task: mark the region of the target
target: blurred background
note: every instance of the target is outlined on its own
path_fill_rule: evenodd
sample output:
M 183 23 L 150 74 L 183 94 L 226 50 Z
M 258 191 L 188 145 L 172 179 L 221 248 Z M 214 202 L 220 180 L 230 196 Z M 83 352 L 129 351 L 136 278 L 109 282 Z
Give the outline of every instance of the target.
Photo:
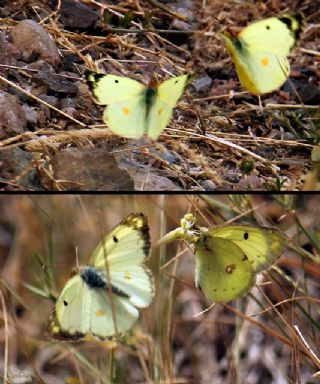
M 320 379 L 312 376 L 320 369 L 319 304 L 320 254 L 320 198 L 317 194 L 301 195 L 244 194 L 240 195 L 118 195 L 0 195 L 0 285 L 1 295 L 0 318 L 0 372 L 4 372 L 7 345 L 8 366 L 11 382 L 56 383 L 260 383 L 316 383 Z M 291 239 L 287 249 L 276 264 L 279 271 L 272 270 L 258 280 L 260 289 L 266 294 L 267 300 L 257 287 L 242 299 L 230 303 L 216 305 L 208 311 L 202 312 L 212 304 L 194 286 L 194 259 L 191 247 L 177 241 L 159 249 L 153 248 L 147 264 L 155 276 L 156 296 L 150 307 L 141 311 L 139 320 L 131 331 L 118 342 L 83 341 L 74 343 L 54 342 L 46 335 L 46 323 L 54 306 L 54 302 L 76 265 L 76 251 L 80 265 L 85 265 L 98 242 L 117 224 L 132 212 L 142 212 L 148 217 L 152 244 L 167 232 L 179 226 L 181 217 L 188 212 L 194 213 L 200 226 L 218 225 L 236 219 L 237 223 L 277 227 Z

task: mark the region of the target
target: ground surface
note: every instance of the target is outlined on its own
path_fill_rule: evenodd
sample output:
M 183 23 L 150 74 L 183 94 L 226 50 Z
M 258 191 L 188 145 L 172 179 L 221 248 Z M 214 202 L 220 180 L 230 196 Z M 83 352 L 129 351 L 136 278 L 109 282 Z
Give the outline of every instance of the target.
M 182 0 L 174 2 L 140 1 L 107 2 L 83 1 L 83 5 L 72 0 L 58 1 L 3 1 L 1 2 L 0 75 L 12 84 L 0 79 L 1 98 L 0 131 L 0 187 L 5 190 L 191 190 L 294 190 L 318 188 L 317 165 L 320 157 L 316 149 L 319 133 L 320 76 L 319 69 L 319 9 L 315 1 L 277 1 L 255 2 Z M 85 68 L 126 76 L 148 83 L 154 71 L 161 79 L 192 71 L 196 76 L 175 111 L 172 121 L 156 143 L 120 138 L 104 127 L 97 127 L 102 121 L 102 108 L 94 103 L 83 77 Z M 280 90 L 262 97 L 264 109 L 260 112 L 257 98 L 244 90 L 238 80 L 234 66 L 225 49 L 220 33 L 231 26 L 240 28 L 257 19 L 277 15 L 291 10 L 299 10 L 305 15 L 306 27 L 301 39 L 291 58 L 291 81 L 300 97 L 300 101 L 287 82 Z M 26 19 L 40 23 L 46 31 L 39 30 L 38 26 L 21 24 Z M 147 28 L 163 32 L 138 32 Z

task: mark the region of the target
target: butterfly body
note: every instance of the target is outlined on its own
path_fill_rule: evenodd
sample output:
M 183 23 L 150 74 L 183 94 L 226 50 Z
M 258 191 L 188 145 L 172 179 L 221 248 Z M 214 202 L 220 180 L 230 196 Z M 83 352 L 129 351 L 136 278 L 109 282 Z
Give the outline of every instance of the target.
M 150 271 L 141 263 L 149 253 L 150 247 L 150 240 L 146 216 L 139 214 L 133 214 L 114 228 L 98 245 L 93 253 L 88 266 L 80 267 L 77 274 L 68 281 L 62 291 L 56 303 L 55 308 L 50 320 L 49 330 L 53 338 L 61 340 L 77 340 L 89 335 L 102 340 L 113 335 L 122 333 L 130 329 L 139 316 L 138 308 L 143 308 L 149 306 L 154 294 L 153 278 Z
M 226 47 L 235 64 L 239 79 L 243 86 L 251 92 L 255 94 L 261 94 L 273 91 L 281 86 L 286 80 L 290 73 L 290 66 L 287 57 L 294 47 L 299 36 L 302 30 L 302 15 L 299 13 L 289 13 L 278 17 L 274 17 L 252 23 L 235 36 L 229 31 L 224 33 L 226 43 Z
M 97 73 L 87 71 L 86 76 L 89 86 L 97 102 L 103 105 L 107 105 L 103 115 L 103 119 L 113 132 L 121 136 L 129 138 L 139 138 L 144 135 L 156 140 L 172 118 L 173 109 L 182 95 L 192 76 L 186 75 L 175 77 L 165 81 L 159 85 L 152 79 L 149 85 L 147 86 L 135 80 L 124 77 L 109 75 L 104 75 Z
M 287 242 L 287 238 L 277 230 L 270 228 L 245 226 L 241 225 L 227 225 L 227 226 L 212 228 L 202 234 L 195 244 L 196 276 L 196 285 L 202 290 L 206 297 L 216 302 L 226 302 L 241 297 L 244 293 L 248 292 L 255 282 L 256 274 L 270 267 L 275 260 L 283 251 Z

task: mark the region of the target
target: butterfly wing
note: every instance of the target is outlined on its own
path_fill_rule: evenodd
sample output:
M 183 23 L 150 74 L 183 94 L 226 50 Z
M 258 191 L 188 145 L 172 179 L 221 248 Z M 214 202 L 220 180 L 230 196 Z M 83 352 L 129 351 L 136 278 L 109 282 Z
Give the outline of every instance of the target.
M 130 99 L 123 101 L 115 103 L 110 104 L 105 110 L 103 115 L 103 119 L 105 122 L 115 134 L 128 138 L 139 138 L 143 136 L 147 129 L 146 114 L 146 105 L 144 95 L 139 94 L 135 99 Z
M 189 83 L 192 76 L 189 74 L 171 78 L 161 83 L 157 89 L 157 92 L 155 98 L 148 115 L 148 122 L 147 135 L 153 139 L 157 139 L 158 137 L 168 124 L 170 122 L 173 112 L 173 108 L 177 105 L 178 101 L 183 94 L 188 83 Z
M 90 291 L 79 275 L 76 275 L 67 282 L 60 295 L 55 305 L 55 309 L 50 319 L 49 328 L 51 334 L 53 338 L 65 340 L 76 340 L 84 337 L 90 331 L 90 321 L 91 299 Z
M 254 94 L 261 94 L 270 92 L 282 86 L 288 77 L 290 72 L 290 68 L 289 63 L 286 57 L 281 55 L 277 55 L 273 53 L 260 51 L 254 52 L 243 50 L 240 52 L 235 52 L 235 48 L 229 46 L 229 52 L 235 64 L 237 73 L 241 84 Z
M 138 310 L 130 303 L 128 299 L 117 294 L 112 294 L 112 298 L 108 289 L 103 289 L 94 289 L 90 291 L 91 297 L 90 328 L 90 334 L 102 340 L 113 335 L 124 332 L 130 329 L 134 323 L 138 318 L 139 314 Z
M 196 285 L 202 290 L 206 297 L 216 302 L 227 302 L 235 299 L 239 297 L 249 290 L 253 285 L 255 281 L 255 276 L 250 263 L 241 249 L 230 241 L 226 239 L 211 236 L 211 233 L 205 233 L 195 245 L 196 255 Z
M 94 251 L 90 260 L 90 264 L 96 268 L 103 269 L 108 268 L 111 281 L 110 283 L 129 296 L 128 300 L 137 307 L 145 307 L 149 305 L 154 295 L 154 285 L 152 275 L 148 268 L 141 264 L 149 254 L 150 250 L 150 238 L 147 218 L 142 214 L 132 214 L 119 224 L 100 242 Z
M 111 295 L 107 288 L 93 288 L 86 284 L 80 275 L 76 275 L 67 282 L 56 303 L 54 312 L 50 320 L 49 330 L 53 338 L 60 340 L 78 340 L 90 335 L 103 339 L 126 331 L 131 328 L 133 324 L 137 319 L 139 314 L 137 309 L 131 304 L 127 298 L 115 293 Z M 114 318 L 112 314 L 114 310 Z
M 86 76 L 88 84 L 97 102 L 103 105 L 108 105 L 104 112 L 103 117 L 104 122 L 108 125 L 113 132 L 121 136 L 129 138 L 138 138 L 142 136 L 146 129 L 146 107 L 145 100 L 146 86 L 137 81 L 129 78 L 112 75 L 106 75 L 87 71 Z
M 106 105 L 123 101 L 137 98 L 146 89 L 145 85 L 144 85 L 137 81 L 129 78 L 118 76 L 106 74 L 97 73 L 89 71 L 86 71 L 85 74 L 89 87 L 98 104 Z
M 263 50 L 267 52 L 272 52 L 279 55 L 287 56 L 291 51 L 295 45 L 301 31 L 302 25 L 302 15 L 299 13 L 294 13 L 290 14 L 285 14 L 281 16 L 269 18 L 252 23 L 241 31 L 238 36 L 238 37 L 249 50 Z
M 289 75 L 290 69 L 286 56 L 291 52 L 300 34 L 302 27 L 302 15 L 299 13 L 292 13 L 255 22 L 251 24 L 240 32 L 236 38 L 232 38 L 231 33 L 225 32 L 226 45 L 227 49 L 235 64 L 240 82 L 250 91 L 256 94 L 260 94 L 272 91 L 280 87 L 285 81 Z
M 97 268 L 105 268 L 106 260 L 109 265 L 115 266 L 119 263 L 122 264 L 124 260 L 130 265 L 137 265 L 142 263 L 149 254 L 150 250 L 150 239 L 148 223 L 146 216 L 140 213 L 130 215 L 120 223 L 113 228 L 107 235 L 97 246 L 93 252 L 89 264 L 90 265 Z
M 244 254 L 248 259 L 253 270 L 258 273 L 270 267 L 278 256 L 279 257 L 284 250 L 288 242 L 288 238 L 276 229 L 265 227 L 258 227 L 229 225 L 227 226 L 214 228 L 209 230 L 210 236 L 227 239 L 240 248 Z
M 171 78 L 165 81 L 159 85 L 158 90 L 157 97 L 168 105 L 174 108 L 183 94 L 188 84 L 192 78 L 192 74 L 187 74 L 185 75 L 179 76 Z

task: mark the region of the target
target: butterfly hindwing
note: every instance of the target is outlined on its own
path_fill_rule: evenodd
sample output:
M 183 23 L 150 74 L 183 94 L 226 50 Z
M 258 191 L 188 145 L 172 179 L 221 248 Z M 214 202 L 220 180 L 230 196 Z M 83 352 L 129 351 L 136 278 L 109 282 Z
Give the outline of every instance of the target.
M 216 302 L 226 302 L 237 298 L 249 290 L 255 282 L 255 276 L 249 261 L 242 250 L 236 245 L 225 239 L 211 236 L 208 232 L 195 244 L 196 276 L 196 285 L 202 290 L 206 297 Z
M 125 332 L 132 327 L 133 323 L 137 320 L 139 313 L 137 309 L 131 304 L 127 298 L 117 294 L 112 294 L 106 289 L 98 289 L 94 290 L 91 290 L 91 299 L 92 305 L 90 315 L 90 334 L 101 339 Z
M 243 52 L 237 56 L 234 56 L 234 61 L 239 79 L 242 84 L 246 84 L 246 88 L 254 94 L 260 94 L 270 92 L 279 87 L 285 82 L 290 72 L 289 62 L 285 56 L 280 56 L 273 53 L 260 51 L 252 53 L 248 51 L 247 52 Z
M 128 296 L 128 300 L 135 306 L 139 308 L 147 307 L 150 303 L 154 295 L 154 285 L 153 278 L 148 268 L 142 265 L 137 265 L 128 267 L 124 262 L 122 266 L 119 262 L 116 267 L 112 268 L 112 285 L 124 291 Z
M 105 108 L 103 116 L 103 120 L 107 123 L 109 127 L 115 134 L 128 138 L 138 138 L 142 137 L 147 130 L 146 125 L 146 106 L 143 95 L 138 95 L 136 98 L 128 100 L 112 103 Z

